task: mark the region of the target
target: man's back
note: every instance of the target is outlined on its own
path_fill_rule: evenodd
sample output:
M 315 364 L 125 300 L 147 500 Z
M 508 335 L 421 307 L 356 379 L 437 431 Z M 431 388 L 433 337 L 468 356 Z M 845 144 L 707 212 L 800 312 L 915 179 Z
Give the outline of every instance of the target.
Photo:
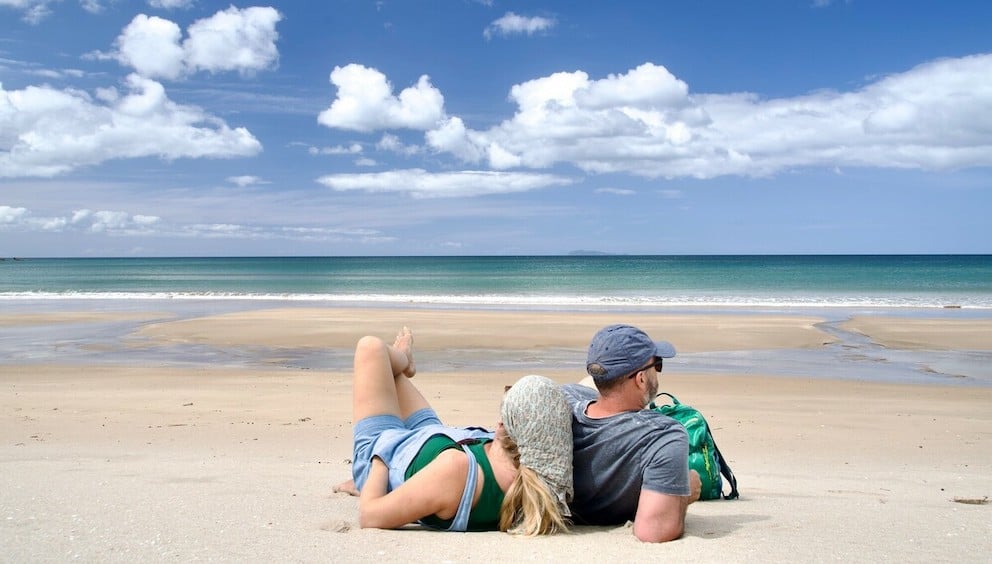
M 573 410 L 573 430 L 574 500 L 571 505 L 575 521 L 582 524 L 601 525 L 621 524 L 634 519 L 642 488 L 667 495 L 686 496 L 690 494 L 687 462 L 688 442 L 684 428 L 676 421 L 651 410 L 629 411 L 598 419 L 588 417 L 585 412 L 589 403 L 598 397 L 596 391 L 582 385 L 570 384 L 562 387 Z

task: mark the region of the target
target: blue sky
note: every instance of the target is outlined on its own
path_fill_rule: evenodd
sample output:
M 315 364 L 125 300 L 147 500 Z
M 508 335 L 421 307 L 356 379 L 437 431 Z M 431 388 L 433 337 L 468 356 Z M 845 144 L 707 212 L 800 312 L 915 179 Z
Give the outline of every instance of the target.
M 194 0 L 0 0 L 0 256 L 108 256 L 565 254 L 576 250 L 636 254 L 992 253 L 992 18 L 992 2 L 740 1 L 627 2 L 434 0 L 237 3 Z

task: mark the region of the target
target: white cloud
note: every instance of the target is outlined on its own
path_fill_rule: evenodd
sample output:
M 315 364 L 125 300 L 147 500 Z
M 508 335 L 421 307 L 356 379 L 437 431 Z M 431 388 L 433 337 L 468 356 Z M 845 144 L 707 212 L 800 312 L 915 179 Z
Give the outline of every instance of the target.
M 385 133 L 376 145 L 376 149 L 383 151 L 387 151 L 407 156 L 417 155 L 421 152 L 421 147 L 413 145 L 407 145 L 402 142 L 398 136 L 391 134 Z
M 156 216 L 138 215 L 134 215 L 130 218 L 136 225 L 143 226 L 149 226 L 154 225 L 160 222 L 162 219 Z
M 423 130 L 434 128 L 444 116 L 444 100 L 439 90 L 432 85 L 427 75 L 421 76 L 417 84 L 401 91 L 397 97 L 393 95 L 392 86 L 380 71 L 357 64 L 350 64 L 343 67 L 335 67 L 330 76 L 330 80 L 338 89 L 336 97 L 330 107 L 319 113 L 318 122 L 328 127 L 367 132 L 376 130 L 401 128 Z
M 490 167 L 499 170 L 517 167 L 521 166 L 522 160 L 519 156 L 511 153 L 503 148 L 497 143 L 491 143 L 487 150 L 489 158 L 489 163 Z
M 0 231 L 37 232 L 69 232 L 84 236 L 108 235 L 118 237 L 127 236 L 259 240 L 281 240 L 304 241 L 373 243 L 389 242 L 396 239 L 375 229 L 344 226 L 333 227 L 329 226 L 311 227 L 271 225 L 246 225 L 227 223 L 211 223 L 169 224 L 162 217 L 130 213 L 119 210 L 104 210 L 78 209 L 64 216 L 36 217 L 27 209 L 0 205 Z
M 150 78 L 178 79 L 198 71 L 216 72 L 235 71 L 245 74 L 274 67 L 278 62 L 278 51 L 275 43 L 279 36 L 274 27 L 283 18 L 278 11 L 269 7 L 253 7 L 242 10 L 233 6 L 210 17 L 194 21 L 187 30 L 188 37 L 182 41 L 182 31 L 176 23 L 164 18 L 139 14 L 125 27 L 115 41 L 116 51 L 112 53 L 93 53 L 92 58 L 113 59 L 136 70 L 140 75 Z
M 233 176 L 226 178 L 227 182 L 234 184 L 240 187 L 245 187 L 254 185 L 269 184 L 269 182 L 257 176 L 247 175 L 243 175 L 239 176 Z
M 856 166 L 939 169 L 992 165 L 992 58 L 990 54 L 929 62 L 903 73 L 891 75 L 852 92 L 817 92 L 802 96 L 766 100 L 752 94 L 690 94 L 688 86 L 662 66 L 646 63 L 625 73 L 593 81 L 585 72 L 558 73 L 513 86 L 509 96 L 518 106 L 514 116 L 487 130 L 471 130 L 456 116 L 449 117 L 424 136 L 433 150 L 448 153 L 468 163 L 488 162 L 491 167 L 545 168 L 565 162 L 591 173 L 622 172 L 648 177 L 687 177 L 709 178 L 724 175 L 762 176 L 797 167 L 825 167 Z
M 376 230 L 357 228 L 298 227 L 265 226 L 233 224 L 193 224 L 181 226 L 175 231 L 168 235 L 201 239 L 270 240 L 286 240 L 308 242 L 334 242 L 379 243 L 394 241 L 395 237 L 387 236 Z
M 279 36 L 274 27 L 283 18 L 276 9 L 269 7 L 251 7 L 242 10 L 232 6 L 226 10 L 218 12 L 210 18 L 198 20 L 188 27 L 189 38 L 183 44 L 187 64 L 191 69 L 215 72 L 237 70 L 245 73 L 274 67 L 278 60 L 278 52 L 275 43 Z
M 479 162 L 485 153 L 482 147 L 484 135 L 473 134 L 466 128 L 462 119 L 458 117 L 452 117 L 445 120 L 435 129 L 425 133 L 425 140 L 429 146 L 439 152 L 447 152 L 464 161 L 474 163 Z
M 154 8 L 169 10 L 174 9 L 186 9 L 192 7 L 194 0 L 148 0 L 148 5 Z
M 87 209 L 74 210 L 68 217 L 34 217 L 26 208 L 13 208 L 6 206 L 0 206 L 0 230 L 64 232 L 68 230 L 85 233 L 138 234 L 148 233 L 161 219 L 155 216 L 132 215 L 122 211 L 111 211 L 107 210 L 95 211 Z
M 596 193 L 609 194 L 615 195 L 626 196 L 635 195 L 636 191 L 629 189 L 619 188 L 605 187 L 594 190 Z
M 21 90 L 6 91 L 0 84 L 0 177 L 52 177 L 82 167 L 114 159 L 156 156 L 164 159 L 251 156 L 261 151 L 261 143 L 244 128 L 231 128 L 221 120 L 195 107 L 177 104 L 168 98 L 160 83 L 132 74 L 126 78 L 126 93 L 111 88 L 97 91 L 95 97 L 81 90 L 31 86 Z
M 28 209 L 20 207 L 0 206 L 0 225 L 7 224 L 14 224 L 26 215 Z
M 341 145 L 328 147 L 309 147 L 308 152 L 312 155 L 353 155 L 362 153 L 363 149 L 362 145 L 358 143 L 352 143 L 351 145 L 345 146 Z
M 355 165 L 361 167 L 372 167 L 377 165 L 377 162 L 373 159 L 364 157 L 355 160 Z
M 122 64 L 132 67 L 141 75 L 150 78 L 163 78 L 174 79 L 182 76 L 186 68 L 184 61 L 185 54 L 180 42 L 182 34 L 180 27 L 173 22 L 159 17 L 139 14 L 126 26 L 116 41 L 118 48 L 117 60 Z
M 532 34 L 550 29 L 556 24 L 554 19 L 539 17 L 527 17 L 518 15 L 513 12 L 508 12 L 503 16 L 493 22 L 482 31 L 485 38 L 490 39 L 495 35 L 506 36 L 518 34 L 534 35 Z
M 426 198 L 462 197 L 506 193 L 525 192 L 544 188 L 571 184 L 572 180 L 561 176 L 546 174 L 497 172 L 489 171 L 466 171 L 433 173 L 420 169 L 408 169 L 374 173 L 325 175 L 316 181 L 336 191 L 396 192 L 407 193 L 414 197 Z
M 102 12 L 104 8 L 103 3 L 99 0 L 79 0 L 80 6 L 86 11 L 92 14 L 98 14 Z
M 48 6 L 56 0 L 0 0 L 0 7 L 4 7 L 13 9 L 23 11 L 23 20 L 31 24 L 38 24 L 46 17 L 50 15 L 51 11 Z
M 661 108 L 679 108 L 688 104 L 688 87 L 686 83 L 678 79 L 664 67 L 650 63 L 645 63 L 623 75 L 610 75 L 605 79 L 589 82 L 586 77 L 574 91 L 576 103 L 582 107 L 592 109 L 622 107 L 649 111 Z M 568 102 L 570 97 L 566 97 L 563 101 Z
M 83 78 L 87 73 L 78 69 L 32 69 L 26 71 L 26 73 L 34 76 L 38 76 L 46 79 L 55 80 L 59 80 L 71 78 Z

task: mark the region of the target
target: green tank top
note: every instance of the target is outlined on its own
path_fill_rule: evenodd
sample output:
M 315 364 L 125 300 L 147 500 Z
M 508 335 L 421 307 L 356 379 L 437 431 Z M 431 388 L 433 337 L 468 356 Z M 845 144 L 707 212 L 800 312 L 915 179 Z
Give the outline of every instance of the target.
M 492 440 L 487 440 L 468 445 L 483 473 L 483 488 L 479 500 L 471 510 L 467 527 L 469 531 L 489 531 L 498 529 L 500 508 L 505 497 L 495 478 L 490 464 L 484 450 L 484 445 Z M 435 435 L 426 441 L 405 472 L 405 480 L 409 478 L 432 462 L 442 452 L 451 448 L 460 449 L 458 443 L 443 435 Z M 420 522 L 433 528 L 446 529 L 451 526 L 453 519 L 440 519 L 435 514 L 420 519 Z

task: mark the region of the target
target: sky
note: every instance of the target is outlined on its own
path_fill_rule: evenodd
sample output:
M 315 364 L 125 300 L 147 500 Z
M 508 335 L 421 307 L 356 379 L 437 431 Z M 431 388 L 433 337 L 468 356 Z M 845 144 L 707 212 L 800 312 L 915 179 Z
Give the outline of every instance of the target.
M 534 255 L 586 252 L 625 254 L 859 254 L 992 253 L 992 2 L 985 1 L 741 0 L 590 1 L 412 0 L 238 3 L 197 0 L 0 0 L 0 257 Z

